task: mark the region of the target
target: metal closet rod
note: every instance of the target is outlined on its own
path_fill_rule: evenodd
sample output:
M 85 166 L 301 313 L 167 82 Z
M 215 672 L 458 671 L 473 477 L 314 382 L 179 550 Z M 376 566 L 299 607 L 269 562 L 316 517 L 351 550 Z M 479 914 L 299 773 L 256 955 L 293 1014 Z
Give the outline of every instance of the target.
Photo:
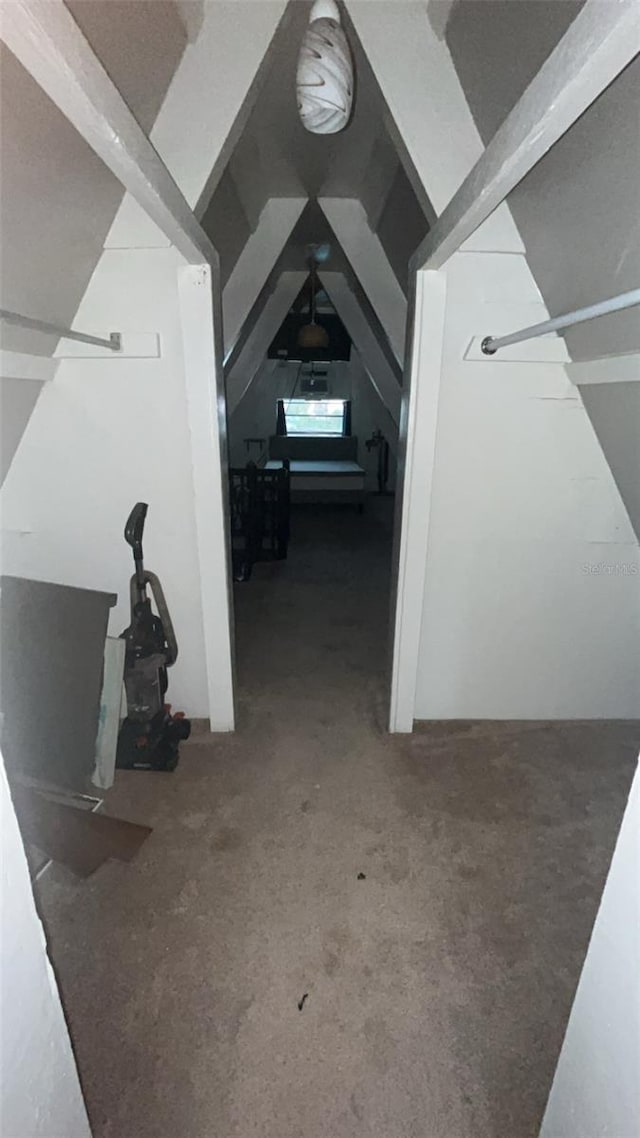
M 640 305 L 640 288 L 639 288 L 598 303 L 526 328 L 508 335 L 497 337 L 488 336 L 483 339 L 481 346 L 482 352 L 487 355 L 493 355 L 501 348 L 571 326 L 613 312 Z
M 99 346 L 115 351 L 121 351 L 121 333 L 111 332 L 108 339 L 94 336 L 62 327 L 55 324 L 39 320 L 17 313 L 8 310 L 0 309 L 0 318 L 6 322 L 36 331 L 57 335 L 63 338 Z

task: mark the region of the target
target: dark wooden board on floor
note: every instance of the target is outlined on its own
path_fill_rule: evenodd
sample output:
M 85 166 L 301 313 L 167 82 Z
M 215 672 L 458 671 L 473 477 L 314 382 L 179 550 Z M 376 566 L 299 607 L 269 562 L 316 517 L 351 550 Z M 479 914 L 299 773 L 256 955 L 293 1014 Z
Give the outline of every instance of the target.
M 110 858 L 126 861 L 131 860 L 152 831 L 150 827 L 129 822 L 122 819 L 94 813 L 68 804 L 50 800 L 31 788 L 14 784 L 12 788 L 12 797 L 24 840 L 35 845 L 51 859 L 65 865 L 80 877 L 87 877 Z

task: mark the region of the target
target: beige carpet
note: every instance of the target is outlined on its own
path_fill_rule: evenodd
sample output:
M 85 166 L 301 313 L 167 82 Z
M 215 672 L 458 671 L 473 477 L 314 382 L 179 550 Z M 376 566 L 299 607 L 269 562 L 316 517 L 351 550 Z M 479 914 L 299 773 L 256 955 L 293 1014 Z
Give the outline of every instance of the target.
M 533 1138 L 536 1134 L 627 793 L 640 738 L 637 724 L 433 724 L 408 737 L 391 739 L 384 731 L 390 504 L 377 501 L 360 517 L 348 510 L 298 513 L 289 562 L 257 567 L 252 581 L 237 588 L 240 727 L 235 736 L 200 739 L 185 746 L 175 775 L 120 772 L 107 804 L 112 812 L 154 826 L 154 833 L 131 865 L 109 863 L 83 884 L 58 868 L 43 882 L 41 900 L 96 1138 Z

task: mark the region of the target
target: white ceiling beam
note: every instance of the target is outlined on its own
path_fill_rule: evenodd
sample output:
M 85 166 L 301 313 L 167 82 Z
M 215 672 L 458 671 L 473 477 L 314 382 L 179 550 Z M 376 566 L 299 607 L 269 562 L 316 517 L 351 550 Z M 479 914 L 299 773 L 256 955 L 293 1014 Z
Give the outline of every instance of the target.
M 380 241 L 369 225 L 365 210 L 359 200 L 346 198 L 319 198 L 319 204 L 369 300 L 387 337 L 395 358 L 402 368 L 404 358 L 407 310 L 407 301 Z
M 226 379 L 227 413 L 231 416 L 251 386 L 273 339 L 303 286 L 308 274 L 304 272 L 291 271 L 282 273 L 277 283 L 264 304 L 246 341 L 229 370 Z
M 263 208 L 256 228 L 247 241 L 223 290 L 223 323 L 225 360 L 228 359 L 236 344 L 242 328 L 257 298 L 261 292 L 308 200 L 302 197 L 270 199 Z
M 208 0 L 204 4 L 203 22 L 195 42 L 187 48 L 168 91 L 151 133 L 151 139 L 197 216 L 202 216 L 254 105 L 272 57 L 273 37 L 287 6 L 287 0 L 253 0 L 248 11 L 241 17 L 237 0 Z
M 272 57 L 273 37 L 287 6 L 286 0 L 253 0 L 248 13 L 241 14 L 237 0 L 207 0 L 202 6 L 201 19 L 195 40 L 188 44 L 170 84 L 150 134 L 151 142 L 198 218 L 202 218 L 254 105 Z M 159 243 L 134 200 L 126 196 L 106 241 L 106 247 L 140 247 Z
M 336 272 L 320 272 L 320 281 L 326 291 L 337 314 L 344 325 L 359 354 L 375 388 L 396 426 L 400 423 L 401 387 L 389 362 L 367 320 L 356 296 L 350 287 L 344 274 Z
M 469 108 L 446 42 L 439 38 L 430 20 L 428 5 L 410 0 L 346 0 L 346 6 L 389 109 L 388 129 L 397 146 L 408 177 L 429 221 L 440 215 L 483 152 L 483 144 Z M 507 206 L 496 212 L 469 242 L 469 251 L 511 252 L 524 253 L 524 246 Z
M 0 350 L 0 378 L 20 379 L 43 382 L 51 381 L 54 377 L 58 364 L 58 360 L 48 356 L 42 356 L 5 350 Z
M 640 353 L 636 352 L 612 357 L 603 357 L 588 361 L 573 362 L 566 365 L 566 371 L 571 383 L 576 386 L 615 383 L 640 382 Z
M 422 244 L 415 258 L 415 264 L 431 270 L 441 267 L 496 209 L 543 156 L 565 133 L 640 50 L 640 20 L 636 0 L 588 0 L 495 135 Z
M 171 242 L 190 263 L 214 262 L 218 256 L 181 192 L 87 41 L 62 0 L 12 0 L 3 6 L 0 35 L 11 51 Z

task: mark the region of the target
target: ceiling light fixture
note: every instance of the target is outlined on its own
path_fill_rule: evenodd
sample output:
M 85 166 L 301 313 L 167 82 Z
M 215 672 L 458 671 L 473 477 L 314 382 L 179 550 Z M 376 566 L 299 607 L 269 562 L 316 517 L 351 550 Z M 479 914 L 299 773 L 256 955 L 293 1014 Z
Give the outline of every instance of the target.
M 296 81 L 298 111 L 304 128 L 313 134 L 331 134 L 339 132 L 348 124 L 352 109 L 354 84 L 352 59 L 347 38 L 340 24 L 340 12 L 336 0 L 315 0 L 311 8 L 310 21 L 302 42 L 298 59 Z
M 307 349 L 323 349 L 329 346 L 329 338 L 325 328 L 320 325 L 313 323 L 301 327 L 298 336 L 298 346 Z

